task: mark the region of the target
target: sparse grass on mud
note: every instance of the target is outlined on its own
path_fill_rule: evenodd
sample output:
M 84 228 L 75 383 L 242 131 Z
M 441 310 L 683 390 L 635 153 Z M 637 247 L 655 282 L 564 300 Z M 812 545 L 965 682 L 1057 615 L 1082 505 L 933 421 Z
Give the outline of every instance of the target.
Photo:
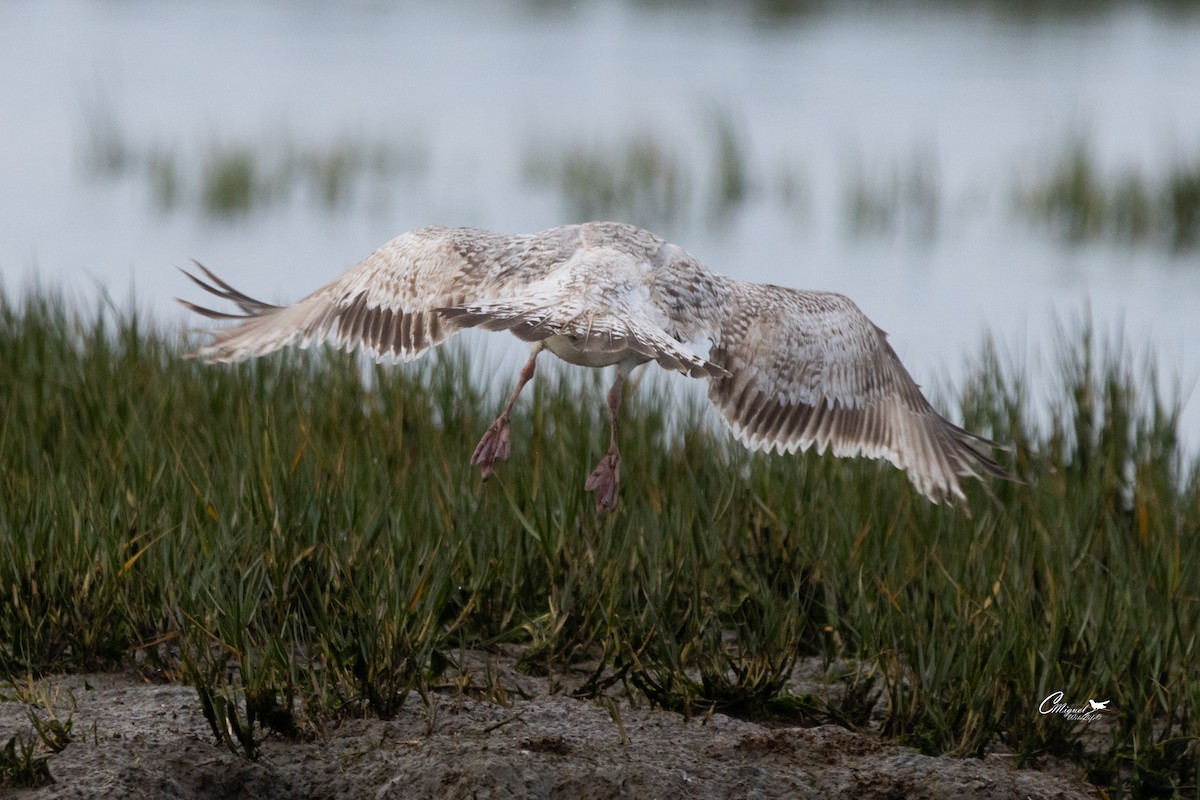
M 395 714 L 404 702 L 443 688 L 442 675 L 462 649 L 517 643 L 529 670 L 585 658 L 602 665 L 590 689 L 620 680 L 655 703 L 693 715 L 709 711 L 871 728 L 932 753 L 1062 755 L 1086 765 L 1093 780 L 1141 795 L 1195 789 L 1200 677 L 1200 483 L 1176 442 L 1177 403 L 1164 403 L 1121 348 L 1098 345 L 1086 328 L 1062 336 L 1050 428 L 1036 431 L 1023 376 L 986 348 L 951 417 L 1015 446 L 1014 467 L 1026 483 L 970 487 L 972 516 L 923 502 L 897 471 L 879 463 L 745 454 L 693 404 L 668 403 L 642 386 L 626 399 L 623 434 L 626 480 L 618 513 L 598 518 L 581 484 L 607 441 L 600 379 L 538 381 L 514 417 L 514 458 L 484 485 L 466 460 L 501 401 L 471 388 L 467 353 L 448 347 L 409 366 L 362 371 L 354 359 L 335 353 L 285 353 L 249 365 L 212 367 L 181 359 L 178 342 L 132 315 L 77 315 L 46 294 L 0 301 L 0 678 L 139 662 L 192 682 L 219 738 L 252 758 L 263 735 L 305 737 L 332 716 Z M 1070 704 L 1109 698 L 1113 710 L 1100 724 L 1037 713 L 1040 700 L 1060 689 Z M 787 686 L 795 660 L 814 655 L 830 664 L 828 696 L 795 696 Z

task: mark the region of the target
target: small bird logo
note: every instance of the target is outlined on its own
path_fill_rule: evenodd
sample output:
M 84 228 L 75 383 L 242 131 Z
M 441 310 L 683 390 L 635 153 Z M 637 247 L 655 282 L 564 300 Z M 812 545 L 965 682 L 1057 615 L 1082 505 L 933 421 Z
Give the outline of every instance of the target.
M 1098 702 L 1089 698 L 1089 703 L 1093 711 L 1103 711 L 1108 710 L 1107 707 L 1111 701 L 1106 701 Z

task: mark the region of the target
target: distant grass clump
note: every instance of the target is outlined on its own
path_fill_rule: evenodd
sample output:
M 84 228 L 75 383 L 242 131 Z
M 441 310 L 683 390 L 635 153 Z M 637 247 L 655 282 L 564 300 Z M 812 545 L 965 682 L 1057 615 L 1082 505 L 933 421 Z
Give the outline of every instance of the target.
M 940 183 L 935 160 L 930 151 L 918 151 L 905 163 L 893 163 L 889 168 L 869 169 L 860 163 L 853 170 L 845 191 L 845 216 L 850 231 L 856 235 L 893 235 L 904 233 L 922 240 L 932 240 L 938 232 L 942 202 Z
M 1099 238 L 1109 238 L 1121 241 L 1162 241 L 1179 250 L 1190 249 L 1200 245 L 1200 158 L 1175 164 L 1167 174 L 1152 178 L 1133 168 L 1117 174 L 1104 174 L 1085 139 L 1073 138 L 1044 177 L 1016 190 L 1018 208 L 1029 218 L 1060 228 L 1069 240 L 1076 242 Z
M 166 213 L 189 207 L 209 217 L 231 219 L 300 197 L 328 209 L 346 208 L 365 191 L 378 195 L 382 187 L 400 178 L 412 175 L 424 169 L 425 153 L 416 145 L 398 145 L 386 140 L 374 141 L 357 136 L 343 136 L 324 145 L 298 145 L 286 136 L 269 136 L 256 141 L 213 138 L 196 152 L 162 143 L 141 143 L 133 140 L 118 124 L 111 112 L 102 108 L 91 114 L 84 156 L 85 167 L 92 175 L 110 181 L 133 176 L 145 179 L 155 208 Z
M 545 163 L 540 160 L 530 160 L 527 172 L 534 180 L 544 183 L 557 183 L 574 218 L 583 219 L 626 218 L 645 226 L 671 223 L 681 215 L 692 191 L 691 182 L 681 160 L 652 134 L 642 133 L 631 137 L 619 146 L 607 152 L 580 145 L 568 149 L 557 163 Z
M 306 739 L 332 717 L 397 714 L 410 700 L 448 689 L 442 677 L 462 650 L 517 645 L 529 670 L 587 658 L 599 670 L 583 693 L 599 697 L 616 681 L 661 706 L 697 716 L 712 710 L 788 721 L 831 722 L 880 732 L 931 753 L 1012 753 L 1018 761 L 1054 754 L 1077 760 L 1097 783 L 1137 794 L 1194 789 L 1200 720 L 1200 469 L 1177 443 L 1178 403 L 1160 398 L 1153 380 L 1135 372 L 1125 349 L 1098 344 L 1086 328 L 1063 335 L 1048 428 L 1034 426 L 1024 377 L 986 348 L 958 403 L 965 426 L 1013 443 L 1020 484 L 970 485 L 973 516 L 923 502 L 898 472 L 878 463 L 748 454 L 711 425 L 699 406 L 632 391 L 624 410 L 623 448 L 628 478 L 617 514 L 597 518 L 581 484 L 607 442 L 600 379 L 538 381 L 514 417 L 514 459 L 484 485 L 466 463 L 501 401 L 471 387 L 468 353 L 447 347 L 405 368 L 365 370 L 344 354 L 287 352 L 243 366 L 208 366 L 181 359 L 179 345 L 133 314 L 80 316 L 51 294 L 0 300 L 0 632 L 0 679 L 128 664 L 194 684 L 217 739 L 251 758 L 266 735 Z M 1115 712 L 1088 724 L 1037 712 L 1040 701 L 1058 690 L 1073 705 L 1106 698 Z M 799 659 L 826 664 L 827 695 L 797 695 L 790 686 Z M 14 745 L 5 769 L 36 779 L 38 753 Z
M 717 223 L 728 219 L 750 198 L 752 185 L 745 147 L 738 128 L 730 114 L 716 110 L 710 117 L 711 161 L 709 170 L 695 170 L 690 166 L 694 161 L 679 147 L 676 139 L 648 131 L 634 133 L 614 146 L 574 143 L 551 155 L 543 148 L 529 151 L 525 158 L 525 173 L 532 182 L 558 189 L 572 217 L 579 219 L 625 219 L 646 227 L 668 226 L 700 214 Z

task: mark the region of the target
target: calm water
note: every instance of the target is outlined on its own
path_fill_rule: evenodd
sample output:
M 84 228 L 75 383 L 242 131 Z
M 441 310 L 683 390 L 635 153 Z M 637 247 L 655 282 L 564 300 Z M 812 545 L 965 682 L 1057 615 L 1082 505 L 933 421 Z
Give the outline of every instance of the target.
M 1028 20 L 934 5 L 891 11 L 881 4 L 795 17 L 765 18 L 731 2 L 698 11 L 596 0 L 566 8 L 554 3 L 47 2 L 0 4 L 0 279 L 11 290 L 32 280 L 66 287 L 86 301 L 100 284 L 174 325 L 184 320 L 169 298 L 192 291 L 173 267 L 197 258 L 252 294 L 292 300 L 332 277 L 396 233 L 426 224 L 474 225 L 517 232 L 578 220 L 559 192 L 529 178 L 528 163 L 580 145 L 615 150 L 632 135 L 649 134 L 700 174 L 710 169 L 712 116 L 723 113 L 739 133 L 751 183 L 746 201 L 721 222 L 692 212 L 655 227 L 720 271 L 744 278 L 846 292 L 884 328 L 920 382 L 935 385 L 956 375 L 988 330 L 1021 358 L 1053 365 L 1053 322 L 1090 312 L 1102 331 L 1121 331 L 1139 354 L 1151 348 L 1163 369 L 1190 382 L 1200 375 L 1200 257 L 1151 244 L 1073 246 L 1013 214 L 1013 186 L 1042 174 L 1072 134 L 1085 134 L 1104 168 L 1162 172 L 1182 160 L 1200 158 L 1200 18 L 1132 7 L 1092 16 Z M 97 175 L 88 150 L 98 119 L 112 119 L 131 149 L 170 151 L 195 161 L 220 144 L 248 142 L 263 150 L 321 148 L 345 139 L 381 143 L 413 155 L 413 164 L 335 209 L 298 195 L 233 219 L 214 218 L 185 203 L 163 211 L 141 172 Z M 936 228 L 907 225 L 868 236 L 851 232 L 846 199 L 857 175 L 882 176 L 918 161 L 928 166 L 936 187 Z M 1190 400 L 1185 435 L 1200 447 L 1200 400 Z

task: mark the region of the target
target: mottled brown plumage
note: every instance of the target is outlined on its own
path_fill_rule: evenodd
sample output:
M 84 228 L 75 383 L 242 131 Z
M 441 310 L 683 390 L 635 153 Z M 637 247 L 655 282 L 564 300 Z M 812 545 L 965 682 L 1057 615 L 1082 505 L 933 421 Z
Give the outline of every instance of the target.
M 586 483 L 603 511 L 615 507 L 619 477 L 617 419 L 622 385 L 632 368 L 652 360 L 669 370 L 710 381 L 708 394 L 742 442 L 755 449 L 832 451 L 834 455 L 885 459 L 907 472 L 914 485 L 931 501 L 965 500 L 959 477 L 1011 476 L 984 452 L 996 444 L 948 422 L 929 405 L 878 328 L 847 298 L 837 293 L 801 291 L 735 280 L 710 271 L 682 249 L 636 227 L 616 222 L 562 226 L 530 235 L 505 235 L 467 228 L 425 228 L 398 236 L 340 277 L 292 306 L 273 306 L 245 296 L 200 266 L 210 282 L 188 275 L 204 289 L 235 304 L 243 313 L 231 314 L 181 303 L 209 318 L 242 320 L 237 326 L 219 331 L 193 355 L 214 362 L 240 361 L 293 344 L 303 347 L 326 339 L 347 350 L 360 347 L 380 359 L 411 360 L 464 327 L 505 330 L 536 345 L 514 394 L 471 458 L 487 476 L 509 454 L 508 417 L 522 387 L 532 378 L 538 353 L 544 348 L 570 363 L 592 367 L 617 366 L 617 379 L 608 397 L 613 429 L 609 451 Z

